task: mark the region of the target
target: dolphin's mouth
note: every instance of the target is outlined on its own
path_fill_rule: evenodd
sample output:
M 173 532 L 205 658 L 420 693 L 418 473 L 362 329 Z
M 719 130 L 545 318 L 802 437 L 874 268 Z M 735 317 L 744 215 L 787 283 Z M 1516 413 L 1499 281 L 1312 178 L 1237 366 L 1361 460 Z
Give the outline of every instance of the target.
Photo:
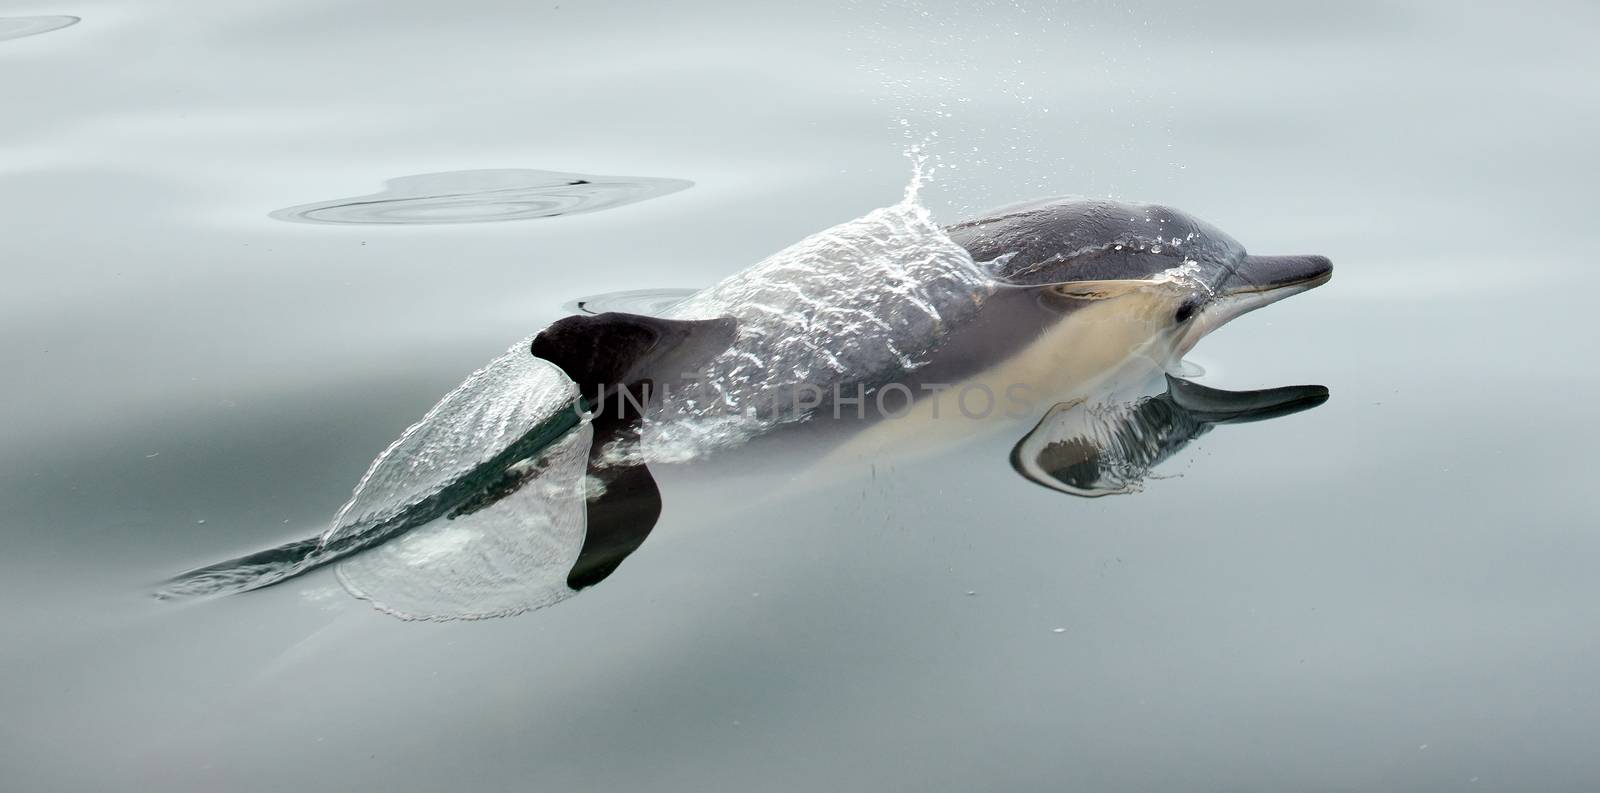
M 1246 256 L 1244 260 L 1222 284 L 1221 294 L 1230 296 L 1254 293 L 1273 294 L 1288 290 L 1274 297 L 1273 301 L 1318 286 L 1331 279 L 1332 263 L 1327 257 L 1315 255 L 1298 256 Z
M 1298 256 L 1247 256 L 1214 290 L 1213 296 L 1182 332 L 1177 348 L 1179 354 L 1185 354 L 1205 335 L 1241 315 L 1326 283 L 1332 278 L 1332 263 L 1327 257 L 1314 255 Z

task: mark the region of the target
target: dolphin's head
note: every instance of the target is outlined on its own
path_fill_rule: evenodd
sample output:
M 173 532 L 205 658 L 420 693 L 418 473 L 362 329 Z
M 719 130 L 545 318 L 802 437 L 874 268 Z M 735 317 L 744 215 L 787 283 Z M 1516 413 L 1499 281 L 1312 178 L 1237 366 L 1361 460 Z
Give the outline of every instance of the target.
M 1326 282 L 1331 276 L 1332 264 L 1323 256 L 1250 256 L 1239 242 L 1204 221 L 1165 206 L 1079 198 L 1053 198 L 1009 206 L 947 228 L 947 232 L 1000 282 L 1024 286 L 1049 286 L 1105 295 L 1133 287 L 1156 299 L 1147 302 L 1181 356 L 1206 334 L 1242 314 Z

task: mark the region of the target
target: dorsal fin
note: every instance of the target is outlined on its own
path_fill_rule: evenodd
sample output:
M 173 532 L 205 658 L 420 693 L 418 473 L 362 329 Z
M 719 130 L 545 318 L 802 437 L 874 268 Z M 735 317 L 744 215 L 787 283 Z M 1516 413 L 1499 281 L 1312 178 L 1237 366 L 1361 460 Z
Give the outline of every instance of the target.
M 726 349 L 734 339 L 736 324 L 733 318 L 678 320 L 615 312 L 594 315 L 573 315 L 556 321 L 536 336 L 530 345 L 532 354 L 557 365 L 575 382 L 586 396 L 591 396 L 602 386 L 626 386 L 644 379 L 667 377 L 675 378 L 684 372 L 695 370 Z

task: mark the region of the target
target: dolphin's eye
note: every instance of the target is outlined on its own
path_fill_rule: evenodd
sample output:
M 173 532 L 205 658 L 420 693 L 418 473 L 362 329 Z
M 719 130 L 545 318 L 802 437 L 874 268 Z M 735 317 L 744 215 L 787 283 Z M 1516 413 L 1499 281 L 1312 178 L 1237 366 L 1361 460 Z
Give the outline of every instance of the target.
M 1190 298 L 1183 303 L 1177 310 L 1174 318 L 1176 323 L 1182 323 L 1191 318 L 1202 305 L 1202 301 L 1198 298 Z

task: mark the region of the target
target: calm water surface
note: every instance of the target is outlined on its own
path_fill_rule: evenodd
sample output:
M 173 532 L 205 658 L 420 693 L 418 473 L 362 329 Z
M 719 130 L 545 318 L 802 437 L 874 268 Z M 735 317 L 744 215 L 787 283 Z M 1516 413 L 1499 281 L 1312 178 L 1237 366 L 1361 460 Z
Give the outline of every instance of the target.
M 1592 237 L 1600 114 L 1595 4 L 1064 3 L 556 3 L 27 2 L 7 6 L 0 36 L 0 190 L 4 406 L 0 414 L 0 777 L 6 790 L 887 790 L 1574 791 L 1594 789 L 1600 695 L 1600 525 L 1595 504 Z M 1077 499 L 1028 483 L 1005 463 L 1013 439 L 812 481 L 773 461 L 662 477 L 663 520 L 614 577 L 564 603 L 520 618 L 449 624 L 401 623 L 347 597 L 326 570 L 250 595 L 174 604 L 148 594 L 174 572 L 320 532 L 373 456 L 466 374 L 590 294 L 706 285 L 808 234 L 897 200 L 909 172 L 903 148 L 926 140 L 940 165 L 925 201 L 946 222 L 993 205 L 1061 192 L 1163 202 L 1210 220 L 1261 253 L 1325 253 L 1338 264 L 1333 283 L 1219 330 L 1190 355 L 1214 389 L 1324 383 L 1333 397 L 1320 408 L 1199 438 L 1134 495 Z M 505 169 L 685 180 L 694 187 L 585 214 L 494 223 L 322 225 L 275 220 L 273 211 L 366 195 L 405 175 Z M 70 27 L 15 21 L 74 16 Z

